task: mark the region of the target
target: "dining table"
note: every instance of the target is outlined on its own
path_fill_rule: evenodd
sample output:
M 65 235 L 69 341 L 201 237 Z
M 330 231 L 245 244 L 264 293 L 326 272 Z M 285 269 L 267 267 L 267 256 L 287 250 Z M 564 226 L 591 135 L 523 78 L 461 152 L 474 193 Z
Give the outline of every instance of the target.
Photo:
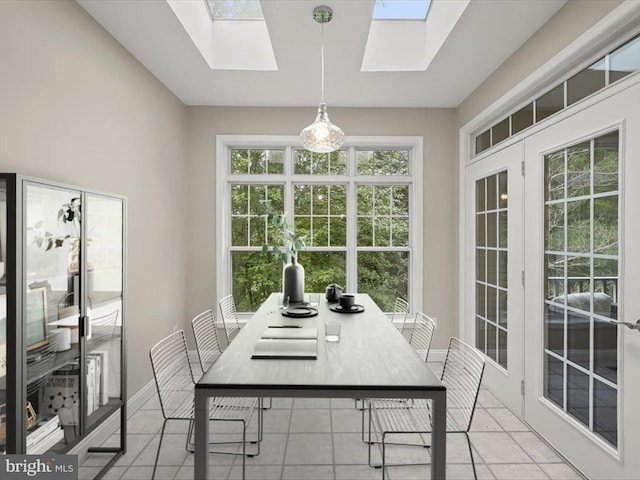
M 313 317 L 290 318 L 279 305 L 279 295 L 274 293 L 260 306 L 217 360 L 205 373 L 195 386 L 195 437 L 194 480 L 211 480 L 208 458 L 209 420 L 209 399 L 213 397 L 255 397 L 362 398 L 422 398 L 432 400 L 431 456 L 431 479 L 445 479 L 446 447 L 446 389 L 415 350 L 368 294 L 358 293 L 355 299 L 357 313 L 340 312 L 322 296 Z M 264 339 L 266 331 L 277 332 L 315 332 L 317 342 L 300 353 L 294 349 L 284 348 L 282 357 L 277 354 L 282 341 Z M 325 327 L 327 323 L 340 325 L 339 341 L 325 341 Z

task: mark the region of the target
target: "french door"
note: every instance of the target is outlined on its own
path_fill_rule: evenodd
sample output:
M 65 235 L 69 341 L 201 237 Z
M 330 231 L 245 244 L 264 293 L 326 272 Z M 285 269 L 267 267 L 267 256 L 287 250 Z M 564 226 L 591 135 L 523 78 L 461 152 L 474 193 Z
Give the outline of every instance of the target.
M 500 392 L 501 399 L 513 412 L 522 414 L 521 382 L 523 377 L 523 341 L 522 230 L 522 175 L 523 145 L 520 141 L 466 167 L 465 176 L 465 213 L 467 225 L 465 243 L 465 313 L 468 341 L 486 355 L 488 360 L 483 382 L 492 392 Z
M 527 368 L 525 381 L 524 419 L 591 479 L 637 479 L 640 465 L 640 384 L 637 380 L 640 366 L 640 332 L 610 323 L 614 321 L 636 322 L 640 315 L 640 225 L 638 213 L 640 202 L 640 109 L 640 85 L 636 84 L 524 139 L 525 175 L 524 233 L 526 254 L 525 267 L 524 351 Z

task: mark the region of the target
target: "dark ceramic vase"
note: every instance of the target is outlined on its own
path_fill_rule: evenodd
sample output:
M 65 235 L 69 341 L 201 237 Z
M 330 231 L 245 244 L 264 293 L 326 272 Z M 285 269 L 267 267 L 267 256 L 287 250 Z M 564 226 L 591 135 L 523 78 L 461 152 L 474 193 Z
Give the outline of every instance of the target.
M 284 266 L 283 271 L 283 294 L 284 298 L 289 297 L 289 303 L 300 303 L 304 301 L 304 276 L 305 274 L 303 266 L 297 262 L 295 257 L 292 257 L 291 263 Z

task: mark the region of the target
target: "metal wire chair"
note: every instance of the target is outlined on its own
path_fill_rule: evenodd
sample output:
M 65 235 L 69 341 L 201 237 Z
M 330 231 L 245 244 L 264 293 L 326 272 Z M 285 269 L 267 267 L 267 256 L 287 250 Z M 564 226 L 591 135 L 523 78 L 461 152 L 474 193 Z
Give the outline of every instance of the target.
M 406 319 L 409 309 L 409 305 L 407 301 L 400 297 L 397 297 L 394 304 L 391 321 L 394 326 L 402 333 L 404 330 Z
M 219 341 L 213 311 L 210 309 L 199 314 L 192 319 L 192 327 L 201 369 L 203 373 L 211 366 L 222 352 Z
M 472 347 L 454 337 L 450 341 L 441 379 L 447 390 L 447 433 L 463 433 L 467 441 L 475 479 L 477 475 L 471 444 L 468 433 L 471 425 L 484 370 L 485 361 L 482 355 Z M 397 405 L 383 401 L 369 402 L 369 465 L 382 469 L 382 478 L 385 479 L 385 467 L 390 466 L 385 463 L 386 456 L 387 436 L 395 434 L 423 434 L 430 433 L 432 424 L 430 402 L 425 399 L 416 399 L 410 408 L 397 408 Z M 381 438 L 382 465 L 371 465 L 372 434 L 374 430 Z
M 422 312 L 417 312 L 411 338 L 410 343 L 420 355 L 427 363 L 432 338 L 437 326 L 436 321 Z M 378 405 L 382 407 L 393 405 L 395 404 L 395 408 L 410 408 L 413 404 L 413 399 L 364 399 L 363 403 L 361 423 L 361 435 L 362 441 L 367 442 L 365 438 L 365 420 L 366 402 L 373 402 L 374 408 Z
M 186 450 L 193 453 L 193 445 L 191 441 L 194 421 L 194 388 L 195 382 L 188 356 L 188 352 L 184 332 L 180 329 L 160 341 L 150 349 L 151 362 L 164 420 L 154 466 L 152 479 L 154 477 L 161 448 L 167 420 L 185 420 L 190 422 L 185 445 Z M 210 452 L 237 455 L 242 455 L 242 479 L 245 473 L 245 456 L 253 456 L 259 454 L 259 442 L 255 453 L 247 454 L 246 449 L 246 428 L 258 403 L 255 398 L 223 398 L 211 399 L 209 420 L 213 421 L 238 422 L 242 424 L 242 442 L 216 442 L 220 443 L 242 443 L 242 453 L 224 451 Z M 262 418 L 260 407 L 258 411 L 260 426 Z
M 196 316 L 192 321 L 192 327 L 199 359 L 201 369 L 203 373 L 214 363 L 222 352 L 219 341 L 213 311 L 209 309 Z M 271 408 L 271 398 L 268 398 L 268 405 L 262 404 L 265 410 Z M 262 441 L 262 424 L 259 427 L 259 437 L 257 441 Z
M 227 295 L 220 300 L 219 304 L 228 344 L 232 341 L 239 332 L 240 328 L 234 299 L 232 295 Z

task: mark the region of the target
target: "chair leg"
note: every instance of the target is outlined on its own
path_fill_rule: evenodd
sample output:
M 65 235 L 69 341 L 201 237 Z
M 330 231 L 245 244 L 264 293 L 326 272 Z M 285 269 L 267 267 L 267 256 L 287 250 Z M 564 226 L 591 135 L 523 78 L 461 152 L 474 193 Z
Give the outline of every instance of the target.
M 472 448 L 470 441 L 469 435 L 467 431 L 464 432 L 467 442 L 471 459 L 472 466 L 474 475 L 474 479 L 477 480 L 477 475 L 474 458 Z
M 152 474 L 152 480 L 155 478 L 155 475 L 159 458 L 161 448 L 163 439 L 163 437 L 166 425 L 167 419 L 164 419 L 163 426 L 162 425 L 161 435 L 157 451 Z M 189 436 L 187 438 L 187 445 L 188 447 L 188 442 Z
M 382 432 L 382 460 L 381 464 L 382 474 L 382 480 L 385 480 L 385 472 L 386 468 L 385 463 L 386 451 L 385 436 L 385 432 Z
M 246 479 L 245 478 L 246 456 L 246 424 L 244 420 L 242 421 L 243 431 L 242 437 L 243 435 L 242 448 L 242 480 Z

